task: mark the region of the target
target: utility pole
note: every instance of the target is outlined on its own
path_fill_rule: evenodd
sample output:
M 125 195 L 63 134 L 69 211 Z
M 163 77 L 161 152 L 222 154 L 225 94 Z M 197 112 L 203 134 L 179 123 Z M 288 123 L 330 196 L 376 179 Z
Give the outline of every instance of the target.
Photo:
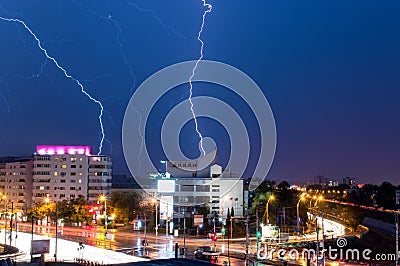
M 157 199 L 157 203 L 155 207 L 155 224 L 156 222 L 155 229 L 155 235 L 157 238 L 158 234 L 158 201 Z
M 168 227 L 169 219 L 168 215 L 169 215 L 168 209 L 169 205 L 168 207 L 168 201 L 167 204 L 167 212 L 165 213 L 167 213 L 166 217 L 167 215 L 166 220 L 166 240 L 168 240 Z
M 256 255 L 257 261 L 259 257 L 259 239 L 258 235 L 259 231 L 258 232 L 259 228 L 258 212 L 258 208 L 257 207 L 259 206 L 256 206 L 256 235 L 257 239 L 256 246 L 257 244 L 256 249 L 257 247 Z
M 10 226 L 10 248 L 12 245 L 12 231 L 13 215 L 13 202 L 11 202 L 11 211 Z
M 324 211 L 322 211 L 321 221 L 322 225 L 321 223 L 322 231 L 322 250 L 326 249 L 325 248 L 325 242 L 324 227 Z M 322 253 L 323 265 L 325 266 L 325 259 L 324 255 L 325 257 L 324 251 L 322 251 Z
M 248 216 L 249 212 L 248 205 L 246 207 L 246 244 L 245 261 L 245 265 L 248 266 L 249 264 L 248 252 L 249 242 L 249 225 L 248 227 L 249 221 L 249 214 Z
M 185 213 L 184 215 L 184 219 L 183 224 L 184 230 L 183 234 L 184 232 L 184 235 L 183 244 L 184 242 L 183 247 L 184 251 L 183 252 L 184 258 L 186 254 L 186 224 Z
M 215 222 L 216 217 L 215 217 L 216 215 L 215 214 L 217 213 L 213 212 L 213 235 L 216 236 L 216 220 Z M 214 242 L 214 251 L 216 251 L 216 241 L 212 241 Z
M 144 227 L 144 250 L 146 254 L 147 251 L 147 223 L 146 210 L 144 210 L 144 224 L 145 222 Z
M 107 208 L 107 198 L 105 198 L 105 208 L 104 212 L 105 218 L 105 237 L 107 240 L 107 229 L 108 223 Z
M 32 245 L 34 234 L 34 217 L 32 213 L 32 217 L 31 232 L 31 255 L 30 253 L 31 257 L 31 264 L 33 261 L 33 256 L 32 249 Z
M 56 222 L 55 226 L 56 232 L 55 247 L 55 255 L 54 253 L 55 262 L 57 262 L 57 252 L 58 236 L 58 202 L 56 202 Z
M 231 265 L 230 262 L 230 237 L 228 232 L 228 261 L 229 265 Z M 229 222 L 230 222 L 231 216 L 230 218 L 229 211 L 227 217 L 226 221 Z
M 395 216 L 395 227 L 396 233 L 395 231 L 396 241 L 396 251 L 395 255 L 396 265 L 398 264 L 399 256 L 399 245 L 398 241 L 399 235 L 399 221 L 398 214 L 396 211 Z
M 318 218 L 316 215 L 316 265 L 319 266 L 319 235 L 318 222 Z
M 7 206 L 5 206 L 5 240 L 4 242 L 5 246 L 4 248 L 6 252 L 7 249 L 7 217 L 8 211 Z M 4 204 L 6 205 L 6 203 Z

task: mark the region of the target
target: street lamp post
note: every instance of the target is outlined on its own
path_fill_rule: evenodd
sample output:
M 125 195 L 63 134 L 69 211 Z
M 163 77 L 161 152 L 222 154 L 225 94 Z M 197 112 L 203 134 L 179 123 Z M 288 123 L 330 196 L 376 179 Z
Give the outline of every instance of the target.
M 12 230 L 13 216 L 14 214 L 13 213 L 14 209 L 13 202 L 11 202 L 11 210 L 10 225 L 10 248 L 12 245 Z
M 317 198 L 317 196 L 315 195 L 311 197 L 310 195 L 311 198 L 309 204 L 309 217 L 310 221 L 312 217 L 312 212 L 311 214 L 312 210 L 312 202 L 313 198 L 315 201 Z
M 55 247 L 55 255 L 54 253 L 55 262 L 57 262 L 57 252 L 58 236 L 58 204 L 56 201 L 56 222 L 55 226 L 56 232 Z
M 299 208 L 300 202 L 304 200 L 305 198 L 303 193 L 300 197 L 300 198 L 297 204 L 297 228 L 301 229 L 300 228 L 300 221 L 299 212 Z
M 7 250 L 7 218 L 8 210 L 6 204 L 6 202 L 4 203 L 5 207 L 5 242 L 4 240 L 5 245 L 4 249 Z
M 266 223 L 268 226 L 269 222 L 269 216 L 268 209 L 269 203 L 270 201 L 275 199 L 276 198 L 272 195 L 270 195 L 267 201 L 266 205 L 266 209 L 264 217 L 265 215 L 266 217 Z
M 108 220 L 107 213 L 107 197 L 105 195 L 101 195 L 99 199 L 101 200 L 99 201 L 104 201 L 104 209 L 105 207 L 103 214 L 104 212 L 105 220 L 105 236 L 107 236 L 107 224 Z
M 154 198 L 152 198 L 152 201 L 155 206 L 155 235 L 157 238 L 158 234 L 158 200 Z
M 186 220 L 185 213 L 183 213 L 184 215 L 183 220 L 184 218 L 183 223 L 183 231 L 184 237 L 183 242 L 184 240 L 183 245 L 184 250 L 183 252 L 184 258 L 186 255 Z

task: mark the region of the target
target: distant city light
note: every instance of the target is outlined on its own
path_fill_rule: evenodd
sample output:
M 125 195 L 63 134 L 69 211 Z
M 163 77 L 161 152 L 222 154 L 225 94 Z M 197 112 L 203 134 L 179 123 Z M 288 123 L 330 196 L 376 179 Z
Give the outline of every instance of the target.
M 37 154 L 42 155 L 55 155 L 53 154 L 61 155 L 65 154 L 74 155 L 83 155 L 83 154 L 87 155 L 91 155 L 91 147 L 89 146 L 37 146 L 36 151 Z

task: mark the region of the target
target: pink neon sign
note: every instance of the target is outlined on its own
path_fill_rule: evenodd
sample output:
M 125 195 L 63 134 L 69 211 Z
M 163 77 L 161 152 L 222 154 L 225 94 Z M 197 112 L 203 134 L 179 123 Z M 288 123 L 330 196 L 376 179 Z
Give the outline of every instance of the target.
M 37 154 L 42 155 L 50 155 L 57 154 L 61 155 L 64 154 L 68 154 L 72 155 L 79 154 L 91 155 L 91 147 L 89 146 L 37 146 L 36 151 Z

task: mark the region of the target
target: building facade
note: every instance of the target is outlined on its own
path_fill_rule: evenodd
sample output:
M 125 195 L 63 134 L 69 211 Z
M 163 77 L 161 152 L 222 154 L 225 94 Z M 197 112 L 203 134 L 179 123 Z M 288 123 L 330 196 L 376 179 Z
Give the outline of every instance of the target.
M 90 203 L 94 203 L 98 201 L 99 195 L 107 195 L 111 193 L 112 181 L 112 164 L 111 157 L 102 155 L 94 155 L 88 157 L 88 183 L 87 198 Z
M 172 161 L 166 162 L 166 173 L 162 173 L 157 177 L 156 193 L 149 195 L 159 199 L 160 209 L 159 214 L 161 224 L 167 227 L 172 228 L 168 223 L 180 224 L 183 217 L 193 217 L 201 211 L 207 210 L 208 215 L 202 218 L 210 223 L 214 218 L 218 220 L 220 224 L 225 222 L 228 214 L 234 212 L 234 217 L 243 217 L 244 213 L 244 181 L 236 174 L 229 171 L 223 171 L 222 167 L 215 163 L 216 154 L 216 150 L 197 160 L 183 161 Z
M 0 160 L 0 207 L 3 211 L 12 209 L 16 213 L 24 213 L 31 206 L 32 198 L 32 169 L 33 161 L 31 157 L 2 157 Z
M 97 203 L 99 195 L 106 195 L 111 193 L 112 175 L 112 164 L 111 157 L 103 155 L 91 155 L 91 147 L 87 146 L 37 146 L 36 152 L 33 156 L 24 158 L 18 157 L 4 157 L 0 158 L 0 209 L 4 210 L 10 207 L 12 202 L 15 213 L 26 214 L 26 210 L 38 203 L 43 203 L 47 197 L 51 202 L 56 202 L 66 200 L 71 200 L 81 195 L 90 203 Z

